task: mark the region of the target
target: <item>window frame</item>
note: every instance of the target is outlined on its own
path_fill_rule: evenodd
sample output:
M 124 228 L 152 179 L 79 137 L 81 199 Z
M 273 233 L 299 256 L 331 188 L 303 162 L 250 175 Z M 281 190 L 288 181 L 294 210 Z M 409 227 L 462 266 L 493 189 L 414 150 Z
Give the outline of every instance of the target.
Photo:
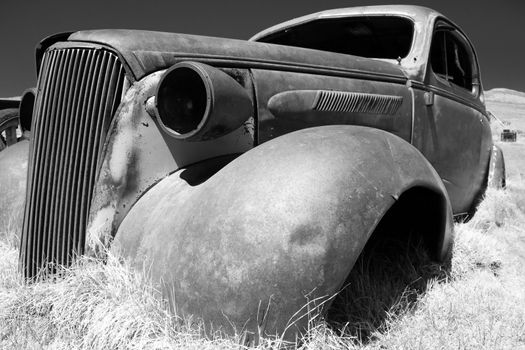
M 385 16 L 384 14 L 356 14 L 351 16 L 337 17 L 316 18 L 306 22 L 298 23 L 292 26 L 284 28 L 256 39 L 257 42 L 268 43 L 266 40 L 275 36 L 306 24 L 310 24 L 315 22 L 344 20 L 346 19 L 363 17 L 374 18 L 394 17 L 402 19 L 409 23 L 411 26 L 412 31 L 411 40 L 406 56 L 400 58 L 403 60 L 409 57 L 412 53 L 416 44 L 416 38 L 417 34 L 416 29 L 416 22 L 412 17 L 402 14 L 397 14 L 389 16 Z M 393 59 L 391 58 L 369 57 L 361 56 L 353 54 L 343 53 L 319 49 L 312 49 L 335 54 L 354 56 L 364 58 L 390 62 L 398 64 L 398 58 Z M 297 46 L 295 47 L 306 48 L 302 46 Z
M 437 82 L 454 90 L 454 91 L 466 93 L 475 97 L 479 97 L 480 91 L 479 67 L 475 51 L 471 43 L 463 32 L 456 26 L 442 18 L 441 18 L 436 21 L 432 34 L 429 50 L 429 54 L 428 65 L 433 77 Z M 453 36 L 458 45 L 462 45 L 470 64 L 471 75 L 471 89 L 454 83 L 449 77 L 448 70 L 448 61 L 446 53 L 446 38 L 452 36 Z M 432 63 L 432 55 L 431 55 L 435 37 L 438 32 L 445 32 L 444 37 L 443 44 L 445 48 L 444 62 L 443 63 L 446 68 L 446 78 L 443 78 L 441 74 L 435 72 Z

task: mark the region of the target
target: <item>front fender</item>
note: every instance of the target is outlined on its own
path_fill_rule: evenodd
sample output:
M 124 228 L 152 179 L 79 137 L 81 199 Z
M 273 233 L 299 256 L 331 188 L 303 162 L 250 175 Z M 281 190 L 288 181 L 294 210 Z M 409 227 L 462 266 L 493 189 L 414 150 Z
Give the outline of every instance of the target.
M 291 317 L 309 300 L 332 295 L 340 289 L 369 237 L 383 216 L 404 191 L 415 186 L 427 187 L 446 198 L 446 221 L 434 254 L 442 258 L 449 252 L 452 232 L 452 214 L 444 186 L 435 171 L 417 150 L 397 136 L 377 129 L 352 126 L 324 126 L 297 131 L 272 140 L 244 153 L 207 179 L 191 182 L 193 167 L 179 171 L 164 179 L 144 195 L 130 211 L 117 232 L 113 249 L 130 260 L 136 268 L 150 272 L 154 282 L 163 289 L 181 314 L 192 314 L 231 332 L 231 325 L 241 328 L 244 324 L 249 331 L 262 330 L 267 334 L 282 333 L 292 318 L 296 321 L 286 334 L 289 339 L 296 331 L 305 329 L 307 318 Z M 198 167 L 206 168 L 206 162 Z

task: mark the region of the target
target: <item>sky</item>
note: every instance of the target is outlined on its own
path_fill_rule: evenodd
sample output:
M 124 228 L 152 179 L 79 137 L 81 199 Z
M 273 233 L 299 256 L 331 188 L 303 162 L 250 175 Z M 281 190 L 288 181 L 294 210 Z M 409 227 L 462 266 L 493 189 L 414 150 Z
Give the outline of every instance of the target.
M 214 1 L 192 0 L 181 1 L 135 0 L 48 0 L 42 1 L 0 0 L 0 97 L 18 96 L 26 89 L 36 85 L 34 47 L 42 38 L 57 32 L 107 28 L 142 29 L 247 39 L 257 32 L 270 26 L 295 17 L 326 9 L 368 5 L 381 5 L 389 2 L 370 0 L 257 0 L 230 0 Z M 485 90 L 498 87 L 503 87 L 525 92 L 525 1 L 521 0 L 444 0 L 440 1 L 432 0 L 406 1 L 402 4 L 413 4 L 434 8 L 452 20 L 464 30 L 476 48 L 481 69 L 481 76 Z

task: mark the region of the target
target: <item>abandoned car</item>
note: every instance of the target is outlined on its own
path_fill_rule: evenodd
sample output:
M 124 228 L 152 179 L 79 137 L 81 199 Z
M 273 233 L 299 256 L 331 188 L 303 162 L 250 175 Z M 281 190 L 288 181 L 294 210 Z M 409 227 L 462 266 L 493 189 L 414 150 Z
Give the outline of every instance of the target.
M 413 6 L 381 6 L 332 10 L 301 17 L 262 31 L 248 41 L 168 33 L 128 30 L 96 30 L 57 34 L 43 40 L 37 48 L 38 87 L 23 94 L 19 119 L 28 138 L 0 151 L 0 189 L 2 197 L 12 199 L 3 205 L 3 220 L 24 215 L 10 223 L 21 228 L 20 270 L 29 280 L 57 265 L 70 265 L 78 254 L 104 255 L 108 249 L 147 274 L 181 315 L 193 315 L 226 332 L 243 330 L 261 335 L 284 334 L 287 339 L 306 329 L 308 302 L 326 298 L 339 291 L 366 243 L 385 216 L 395 207 L 416 225 L 432 257 L 444 261 L 451 253 L 454 216 L 470 215 L 487 187 L 504 184 L 504 167 L 501 151 L 493 145 L 476 54 L 463 30 L 434 10 Z M 15 179 L 20 182 L 16 189 L 1 185 Z

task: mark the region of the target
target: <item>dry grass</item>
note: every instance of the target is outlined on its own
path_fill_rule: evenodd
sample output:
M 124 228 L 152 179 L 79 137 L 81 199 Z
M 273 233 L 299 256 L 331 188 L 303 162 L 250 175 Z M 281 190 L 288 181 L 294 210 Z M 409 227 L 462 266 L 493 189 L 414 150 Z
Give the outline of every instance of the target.
M 222 343 L 229 343 L 228 349 L 235 345 L 227 340 L 206 341 L 200 335 L 198 325 L 191 325 L 169 314 L 163 304 L 155 296 L 155 292 L 141 274 L 132 272 L 129 268 L 111 256 L 105 264 L 86 258 L 70 269 L 63 270 L 63 277 L 57 280 L 26 285 L 21 282 L 16 273 L 16 251 L 2 244 L 1 250 L 10 254 L 10 261 L 8 265 L 0 293 L 0 348 L 23 349 L 27 348 L 72 349 L 160 349 L 183 348 L 221 348 Z
M 416 242 L 393 262 L 388 254 L 363 254 L 349 283 L 357 286 L 346 297 L 346 309 L 339 307 L 339 319 L 333 317 L 328 321 L 315 321 L 311 326 L 310 333 L 299 346 L 304 349 L 407 349 L 508 349 L 525 348 L 525 233 L 522 227 L 525 222 L 525 185 L 512 181 L 506 191 L 489 190 L 476 215 L 469 223 L 456 225 L 457 236 L 452 260 L 448 269 L 431 262 Z M 22 283 L 17 273 L 17 249 L 13 244 L 15 239 L 4 234 L 0 247 L 0 340 L 0 348 L 13 349 L 161 349 L 184 348 L 240 349 L 239 338 L 216 338 L 211 340 L 201 337 L 200 324 L 180 319 L 166 311 L 165 305 L 155 297 L 156 293 L 140 273 L 134 273 L 124 264 L 110 257 L 107 264 L 85 258 L 76 266 L 63 272 L 63 277 L 54 282 L 44 282 L 27 285 Z M 260 348 L 278 348 L 280 343 L 267 340 Z
M 525 220 L 525 187 L 520 183 L 511 183 L 506 191 L 489 191 L 476 216 L 469 223 L 456 225 L 457 234 L 451 266 L 449 282 L 430 281 L 426 293 L 420 295 L 416 306 L 404 313 L 390 317 L 386 322 L 386 330 L 378 335 L 378 340 L 366 347 L 373 348 L 476 349 L 508 349 L 525 348 L 525 258 L 522 251 L 525 246 L 525 232 L 522 227 Z

